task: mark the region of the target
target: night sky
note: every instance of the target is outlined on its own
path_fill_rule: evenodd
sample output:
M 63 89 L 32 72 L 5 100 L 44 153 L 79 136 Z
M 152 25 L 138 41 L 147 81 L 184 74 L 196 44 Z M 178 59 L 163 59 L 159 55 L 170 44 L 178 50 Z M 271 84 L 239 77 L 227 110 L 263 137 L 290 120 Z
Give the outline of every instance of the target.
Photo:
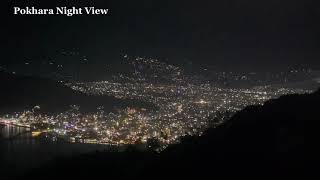
M 205 66 L 209 65 L 225 67 L 251 69 L 271 69 L 275 67 L 285 67 L 289 65 L 305 65 L 315 68 L 320 67 L 320 7 L 318 1 L 306 0 L 252 0 L 188 1 L 139 1 L 74 0 L 70 1 L 58 0 L 49 3 L 45 0 L 12 0 L 7 10 L 5 26 L 3 26 L 7 32 L 1 34 L 5 48 L 0 64 L 5 65 L 15 64 L 26 61 L 39 62 L 49 58 L 58 51 L 62 49 L 75 49 L 88 56 L 90 60 L 98 66 L 115 60 L 122 54 L 155 57 L 168 60 L 174 64 L 180 64 L 190 62 Z M 98 8 L 109 8 L 109 14 L 105 16 L 89 16 L 85 15 L 69 17 L 53 15 L 49 16 L 30 16 L 13 15 L 12 6 L 29 6 L 53 8 L 57 6 L 75 6 L 79 7 L 84 6 L 94 6 Z

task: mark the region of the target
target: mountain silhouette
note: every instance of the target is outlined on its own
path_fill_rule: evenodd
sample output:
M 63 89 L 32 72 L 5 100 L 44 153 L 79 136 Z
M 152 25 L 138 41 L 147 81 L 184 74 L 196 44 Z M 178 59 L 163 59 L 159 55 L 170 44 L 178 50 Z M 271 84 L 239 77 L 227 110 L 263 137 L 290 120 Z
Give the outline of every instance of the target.
M 96 111 L 98 106 L 104 106 L 105 110 L 110 111 L 116 108 L 120 108 L 130 106 L 145 106 L 152 107 L 152 105 L 137 101 L 127 100 L 121 100 L 107 96 L 90 96 L 80 92 L 75 91 L 61 83 L 53 80 L 41 78 L 24 76 L 19 76 L 3 72 L 0 72 L 0 80 L 1 84 L 0 93 L 0 113 L 7 113 L 27 110 L 31 110 L 35 106 L 41 106 L 40 112 L 47 113 L 52 113 L 65 111 L 72 105 L 79 105 L 82 112 L 83 111 Z
M 34 178 L 50 174 L 50 177 L 72 176 L 74 178 L 79 177 L 86 178 L 98 177 L 107 178 L 128 178 L 141 179 L 162 178 L 197 179 L 204 178 L 208 179 L 221 178 L 230 179 L 239 178 L 262 179 L 295 177 L 304 176 L 307 165 L 313 161 L 307 158 L 307 154 L 311 157 L 316 155 L 310 151 L 313 147 L 307 149 L 306 142 L 307 133 L 311 135 L 308 138 L 316 148 L 316 138 L 318 134 L 319 114 L 320 90 L 311 94 L 293 95 L 283 96 L 277 99 L 267 101 L 263 106 L 249 106 L 235 114 L 229 121 L 217 128 L 209 129 L 200 137 L 184 137 L 179 144 L 169 146 L 167 149 L 160 153 L 156 153 L 153 151 L 139 151 L 133 148 L 129 148 L 124 152 L 99 152 L 68 158 L 59 158 L 49 163 L 45 166 L 35 170 L 26 176 Z

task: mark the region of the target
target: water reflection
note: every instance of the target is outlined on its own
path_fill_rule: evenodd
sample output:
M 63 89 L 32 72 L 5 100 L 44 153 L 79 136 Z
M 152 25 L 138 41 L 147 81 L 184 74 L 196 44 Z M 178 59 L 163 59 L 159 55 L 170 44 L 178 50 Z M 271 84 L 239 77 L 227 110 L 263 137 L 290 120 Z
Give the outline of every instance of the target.
M 110 151 L 110 146 L 95 144 L 82 144 L 62 142 L 54 142 L 46 140 L 42 138 L 34 138 L 29 128 L 6 125 L 7 126 L 0 125 L 0 167 L 3 173 L 7 173 L 19 175 L 29 171 L 34 168 L 36 168 L 59 156 L 69 156 L 78 155 L 82 153 L 87 153 L 97 151 Z
M 10 141 L 13 143 L 34 143 L 32 136 L 31 138 L 31 133 L 30 128 L 16 126 L 6 125 L 0 125 L 0 140 L 3 140 Z

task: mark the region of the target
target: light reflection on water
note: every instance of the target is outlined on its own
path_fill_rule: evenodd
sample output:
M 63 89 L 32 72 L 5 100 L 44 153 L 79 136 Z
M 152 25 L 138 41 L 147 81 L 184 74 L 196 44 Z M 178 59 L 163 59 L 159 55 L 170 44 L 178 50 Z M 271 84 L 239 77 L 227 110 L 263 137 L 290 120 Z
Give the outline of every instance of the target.
M 34 140 L 31 136 L 30 128 L 16 126 L 6 125 L 1 125 L 0 128 L 0 139 L 4 139 L 9 140 L 9 138 L 12 142 L 13 143 L 33 143 L 32 140 Z
M 3 171 L 1 172 L 13 174 L 12 172 L 17 175 L 22 174 L 42 165 L 58 156 L 71 156 L 97 151 L 110 151 L 111 147 L 106 145 L 92 144 L 81 144 L 75 143 L 57 142 L 45 141 L 38 139 L 33 138 L 29 128 L 19 127 L 7 125 L 6 126 L 0 125 L 0 167 Z

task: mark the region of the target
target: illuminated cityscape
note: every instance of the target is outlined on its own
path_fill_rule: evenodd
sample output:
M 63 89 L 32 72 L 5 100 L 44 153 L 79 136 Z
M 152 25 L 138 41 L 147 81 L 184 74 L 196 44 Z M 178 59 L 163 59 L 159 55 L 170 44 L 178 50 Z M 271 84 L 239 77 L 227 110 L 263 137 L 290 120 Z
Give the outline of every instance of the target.
M 298 177 L 312 176 L 311 157 L 317 156 L 314 152 L 319 137 L 318 133 L 320 94 L 320 1 L 310 0 L 273 0 L 175 1 L 91 0 L 51 1 L 10 0 L 2 14 L 4 18 L 0 67 L 0 179 L 52 179 L 59 180 L 69 177 L 73 179 L 164 179 L 290 179 Z
M 215 83 L 203 83 L 203 80 L 195 81 L 189 76 L 185 75 L 181 68 L 167 64 L 155 59 L 147 59 L 138 57 L 129 62 L 132 67 L 132 73 L 120 74 L 113 76 L 112 80 L 91 82 L 69 82 L 65 84 L 72 89 L 81 92 L 90 96 L 111 96 L 118 99 L 129 100 L 136 100 L 153 104 L 156 107 L 129 107 L 122 109 L 117 109 L 112 112 L 105 112 L 104 107 L 97 107 L 95 112 L 83 113 L 78 105 L 71 105 L 68 111 L 51 115 L 41 114 L 36 111 L 42 107 L 36 106 L 31 110 L 9 114 L 2 117 L 2 122 L 14 124 L 31 128 L 35 137 L 45 132 L 52 141 L 62 138 L 69 142 L 88 143 L 107 144 L 114 145 L 147 143 L 151 139 L 156 139 L 163 149 L 170 144 L 179 142 L 180 138 L 187 135 L 201 135 L 208 127 L 216 127 L 228 120 L 233 114 L 247 106 L 263 104 L 267 100 L 279 97 L 286 94 L 300 94 L 312 92 L 311 90 L 288 88 L 278 88 L 271 85 L 259 86 L 248 88 L 234 88 L 219 86 Z M 124 58 L 128 58 L 127 54 Z

